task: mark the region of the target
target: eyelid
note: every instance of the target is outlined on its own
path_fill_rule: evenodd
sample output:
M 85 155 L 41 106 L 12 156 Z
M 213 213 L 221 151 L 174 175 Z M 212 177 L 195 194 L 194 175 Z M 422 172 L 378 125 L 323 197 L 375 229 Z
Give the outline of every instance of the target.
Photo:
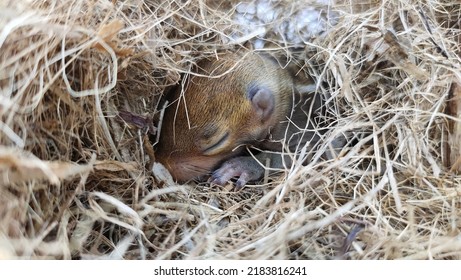
M 226 132 L 218 141 L 213 144 L 202 151 L 203 154 L 206 155 L 212 155 L 218 153 L 222 148 L 226 146 L 227 140 L 229 139 L 230 133 L 228 132 Z

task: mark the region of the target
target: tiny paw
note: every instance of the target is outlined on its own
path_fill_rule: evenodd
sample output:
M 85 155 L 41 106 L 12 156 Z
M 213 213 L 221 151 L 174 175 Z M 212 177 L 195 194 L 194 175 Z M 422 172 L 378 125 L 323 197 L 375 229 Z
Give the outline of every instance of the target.
M 211 177 L 211 182 L 218 185 L 224 185 L 226 182 L 235 177 L 239 177 L 236 183 L 236 188 L 239 189 L 246 185 L 247 182 L 259 179 L 263 176 L 264 172 L 264 168 L 252 157 L 238 157 L 229 160 L 223 163 L 220 168 L 216 169 L 213 173 Z

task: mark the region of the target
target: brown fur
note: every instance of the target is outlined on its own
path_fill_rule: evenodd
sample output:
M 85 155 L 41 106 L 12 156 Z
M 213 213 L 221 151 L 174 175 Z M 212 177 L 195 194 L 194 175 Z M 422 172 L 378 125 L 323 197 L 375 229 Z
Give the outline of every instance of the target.
M 282 148 L 281 142 L 285 135 L 287 127 L 291 127 L 288 135 L 294 134 L 294 129 L 300 130 L 296 126 L 288 125 L 294 102 L 298 102 L 299 111 L 306 110 L 306 106 L 310 106 L 311 102 L 302 103 L 301 99 L 294 97 L 298 94 L 293 76 L 289 71 L 280 67 L 275 60 L 265 55 L 247 52 L 245 53 L 227 54 L 216 59 L 202 61 L 198 66 L 200 76 L 193 76 L 185 84 L 184 90 L 180 88 L 167 97 L 170 103 L 165 113 L 161 130 L 160 140 L 156 149 L 157 157 L 170 171 L 174 178 L 179 181 L 185 181 L 208 174 L 216 168 L 221 163 L 241 153 L 242 149 L 249 145 L 263 149 L 281 152 Z M 248 96 L 248 89 L 251 84 L 262 85 L 274 93 L 274 109 L 267 120 L 258 115 L 256 110 Z M 295 120 L 296 124 L 304 128 L 310 113 L 301 115 L 300 120 Z M 216 147 L 210 150 L 206 149 L 218 142 L 225 134 L 229 136 Z M 246 169 L 258 169 L 251 164 L 252 168 L 244 164 Z M 305 137 L 296 137 L 298 142 Z M 298 144 L 293 142 L 290 146 Z

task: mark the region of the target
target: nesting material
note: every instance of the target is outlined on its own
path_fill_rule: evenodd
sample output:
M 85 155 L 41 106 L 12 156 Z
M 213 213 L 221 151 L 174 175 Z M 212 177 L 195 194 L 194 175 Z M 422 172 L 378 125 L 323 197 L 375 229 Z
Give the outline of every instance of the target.
M 337 13 L 332 10 L 333 1 L 294 1 L 288 2 L 268 0 L 256 0 L 258 1 L 240 2 L 235 6 L 235 12 L 232 18 L 237 25 L 232 32 L 231 36 L 234 41 L 242 41 L 250 37 L 255 49 L 263 49 L 267 42 L 275 42 L 293 47 L 302 47 L 305 43 L 310 41 L 317 36 L 324 35 L 332 25 L 336 24 L 337 20 Z M 285 15 L 291 15 L 286 18 Z
M 359 1 L 262 1 L 190 1 L 90 0 L 10 1 L 0 2 L 0 259 L 43 259 L 461 259 L 461 203 L 459 89 L 461 83 L 460 34 L 461 5 L 458 0 Z M 194 64 L 202 58 L 245 47 L 247 42 L 267 51 L 286 55 L 316 80 L 316 90 L 325 97 L 331 114 L 330 131 L 324 137 L 317 153 L 306 163 L 299 160 L 283 174 L 234 192 L 229 186 L 219 187 L 203 183 L 175 184 L 165 169 L 154 163 L 156 130 L 143 120 L 150 120 L 158 128 L 162 108 L 159 102 L 162 94 L 181 81 L 182 75 L 193 75 Z M 326 160 L 321 156 L 342 134 L 350 143 L 335 157 Z M 136 125 L 120 116 L 122 111 L 136 121 Z M 299 159 L 309 151 L 300 146 Z M 334 20 L 322 16 L 334 11 Z M 255 32 L 261 24 L 265 32 Z

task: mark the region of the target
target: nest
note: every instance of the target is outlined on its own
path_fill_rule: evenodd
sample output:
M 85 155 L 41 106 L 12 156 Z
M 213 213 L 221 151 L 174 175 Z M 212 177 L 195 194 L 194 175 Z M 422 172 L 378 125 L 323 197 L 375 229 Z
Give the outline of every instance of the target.
M 233 51 L 254 38 L 249 34 L 238 40 L 229 40 L 229 32 L 237 28 L 232 18 L 237 1 L 229 1 L 223 6 L 211 1 L 82 1 L 6 1 L 0 5 L 0 259 L 285 259 L 461 259 L 460 219 L 460 99 L 461 92 L 460 25 L 461 3 L 452 0 L 366 1 L 338 1 L 332 5 L 338 20 L 326 33 L 304 42 L 296 58 L 317 81 L 317 91 L 326 97 L 333 120 L 320 148 L 325 150 L 338 135 L 346 135 L 349 143 L 336 158 L 326 160 L 317 155 L 307 164 L 295 164 L 282 175 L 257 184 L 251 184 L 239 191 L 203 183 L 175 184 L 159 166 L 152 168 L 155 157 L 151 135 L 156 131 L 162 94 L 179 82 L 198 60 L 224 50 Z M 119 117 L 122 111 L 150 120 L 153 125 L 133 125 Z M 292 47 L 282 40 L 266 51 L 290 54 Z M 300 7 L 314 1 L 296 1 Z M 290 2 L 278 1 L 280 6 Z

